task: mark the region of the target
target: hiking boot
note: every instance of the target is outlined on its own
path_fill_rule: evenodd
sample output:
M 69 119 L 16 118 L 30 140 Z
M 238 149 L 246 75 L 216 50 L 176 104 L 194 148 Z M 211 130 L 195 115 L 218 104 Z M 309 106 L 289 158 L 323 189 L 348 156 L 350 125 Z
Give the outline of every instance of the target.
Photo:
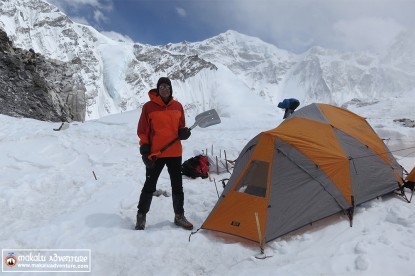
M 187 230 L 192 230 L 193 228 L 193 224 L 192 224 L 188 221 L 184 215 L 185 214 L 176 214 L 174 219 L 174 223 L 178 226 L 182 227 Z
M 145 228 L 146 219 L 146 215 L 141 213 L 137 213 L 137 220 L 135 228 L 135 230 L 144 230 Z

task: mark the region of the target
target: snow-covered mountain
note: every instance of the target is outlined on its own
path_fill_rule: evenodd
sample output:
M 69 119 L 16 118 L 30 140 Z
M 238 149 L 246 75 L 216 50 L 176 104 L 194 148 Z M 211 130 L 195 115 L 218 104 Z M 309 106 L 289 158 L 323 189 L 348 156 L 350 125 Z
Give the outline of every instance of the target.
M 147 91 L 153 87 L 160 76 L 168 76 L 173 80 L 174 94 L 184 105 L 187 111 L 192 114 L 204 109 L 214 107 L 220 111 L 221 105 L 235 105 L 235 112 L 245 107 L 249 107 L 252 101 L 264 101 L 264 107 L 273 108 L 283 98 L 296 97 L 304 104 L 317 101 L 339 105 L 343 105 L 355 99 L 365 102 L 397 96 L 404 92 L 411 91 L 415 85 L 415 60 L 414 33 L 402 33 L 387 53 L 381 56 L 368 53 L 345 53 L 317 47 L 299 55 L 280 49 L 259 39 L 230 31 L 200 42 L 190 43 L 186 42 L 161 46 L 154 46 L 113 40 L 103 35 L 91 27 L 75 23 L 55 7 L 42 0 L 2 0 L 0 4 L 0 28 L 4 29 L 15 46 L 25 49 L 31 49 L 49 58 L 69 62 L 74 60 L 81 61 L 76 77 L 82 80 L 86 90 L 87 120 L 119 112 L 136 109 L 148 100 Z M 233 116 L 229 111 L 224 115 Z
M 257 243 L 203 229 L 190 238 L 190 232 L 176 227 L 173 222 L 171 187 L 167 170 L 163 170 L 157 185 L 163 196 L 153 198 L 145 231 L 134 231 L 138 199 L 145 179 L 146 169 L 140 158 L 136 130 L 141 105 L 148 99 L 147 92 L 163 74 L 173 78 L 174 95 L 185 105 L 188 126 L 199 111 L 213 106 L 220 114 L 222 122 L 207 129 L 195 128 L 190 138 L 183 143 L 183 161 L 203 152 L 215 158 L 223 152 L 228 160 L 235 160 L 245 145 L 260 132 L 274 127 L 282 122 L 282 111 L 276 108 L 276 103 L 285 97 L 297 97 L 305 104 L 312 101 L 341 104 L 365 118 L 388 146 L 400 164 L 409 171 L 415 166 L 414 85 L 415 75 L 414 34 L 402 34 L 388 52 L 381 56 L 365 53 L 343 53 L 318 47 L 298 55 L 277 48 L 258 39 L 230 31 L 198 43 L 183 43 L 154 46 L 109 39 L 90 27 L 74 23 L 65 15 L 43 0 L 0 0 L 0 28 L 7 32 L 7 37 L 0 32 L 0 111 L 3 106 L 2 95 L 7 95 L 10 109 L 22 107 L 13 99 L 14 83 L 23 91 L 22 79 L 42 81 L 38 63 L 33 67 L 33 74 L 28 77 L 25 63 L 43 54 L 45 80 L 58 82 L 56 94 L 71 95 L 70 86 L 58 87 L 72 78 L 80 81 L 78 92 L 86 90 L 87 119 L 101 118 L 82 123 L 72 122 L 69 128 L 53 132 L 60 124 L 0 114 L 0 210 L 0 240 L 5 254 L 32 249 L 35 255 L 42 250 L 82 249 L 91 251 L 88 275 L 353 275 L 414 275 L 412 256 L 415 244 L 411 237 L 415 230 L 414 203 L 409 204 L 397 196 L 390 195 L 356 206 L 352 228 L 346 215 L 340 213 L 292 232 L 265 245 L 266 260 L 255 259 L 260 249 Z M 186 216 L 198 229 L 209 215 L 223 189 L 220 181 L 229 178 L 229 173 L 219 173 L 212 164 L 211 177 L 205 179 L 183 178 Z M 25 59 L 14 62 L 16 75 L 7 66 L 14 56 L 9 37 L 15 46 L 27 50 L 15 51 Z M 19 273 L 20 263 L 16 267 L 3 266 L 6 271 Z M 6 87 L 1 81 L 13 73 Z M 102 117 L 108 114 L 128 110 L 132 111 Z M 68 74 L 63 82 L 58 76 Z M 61 66 L 53 73 L 54 64 Z M 37 268 L 46 268 L 36 261 Z M 62 114 L 68 111 L 62 106 Z M 57 271 L 51 275 L 62 275 Z

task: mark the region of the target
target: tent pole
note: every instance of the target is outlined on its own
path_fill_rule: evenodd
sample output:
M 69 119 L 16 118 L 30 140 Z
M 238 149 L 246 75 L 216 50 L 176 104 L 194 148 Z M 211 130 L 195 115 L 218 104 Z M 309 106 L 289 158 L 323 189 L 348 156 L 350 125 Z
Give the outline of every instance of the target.
M 409 204 L 411 202 L 414 192 L 415 187 L 413 187 L 412 190 L 411 196 L 408 202 Z
M 348 209 L 347 210 L 347 214 L 349 218 L 350 222 L 350 227 L 354 226 L 353 225 L 353 216 L 355 207 L 355 203 L 354 196 L 351 196 L 352 207 Z
M 263 243 L 264 245 L 264 239 L 262 238 L 260 226 L 259 221 L 258 212 L 255 212 L 255 216 L 258 233 L 259 239 L 260 250 L 260 254 L 256 255 L 255 257 L 258 259 L 265 259 L 267 257 L 264 252 Z
M 395 194 L 399 196 L 405 200 L 406 200 L 407 203 L 410 203 L 412 199 L 412 197 L 414 193 L 414 187 L 406 187 L 412 191 L 410 199 L 409 200 L 405 192 L 405 184 L 407 183 L 405 183 L 402 185 L 401 186 L 398 182 L 399 190 L 399 192 L 398 193 L 396 189 L 394 193 Z

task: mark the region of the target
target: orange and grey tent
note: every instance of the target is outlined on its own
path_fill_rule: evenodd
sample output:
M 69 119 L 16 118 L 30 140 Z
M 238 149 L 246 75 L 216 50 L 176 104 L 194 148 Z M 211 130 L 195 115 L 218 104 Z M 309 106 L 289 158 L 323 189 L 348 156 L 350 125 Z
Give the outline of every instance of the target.
M 267 242 L 306 225 L 342 211 L 347 213 L 352 223 L 354 206 L 391 192 L 402 187 L 403 170 L 386 146 L 365 119 L 345 109 L 326 104 L 311 104 L 300 109 L 274 129 L 260 133 L 244 147 L 237 160 L 232 174 L 221 196 L 201 228 L 226 233 L 262 243 Z
M 406 177 L 406 181 L 415 183 L 415 166 L 411 171 Z
M 410 199 L 408 200 L 403 190 L 401 192 L 402 197 L 403 197 L 409 202 L 411 202 L 415 187 L 415 166 L 407 176 L 406 175 L 405 181 L 403 186 L 413 191 L 412 192 Z

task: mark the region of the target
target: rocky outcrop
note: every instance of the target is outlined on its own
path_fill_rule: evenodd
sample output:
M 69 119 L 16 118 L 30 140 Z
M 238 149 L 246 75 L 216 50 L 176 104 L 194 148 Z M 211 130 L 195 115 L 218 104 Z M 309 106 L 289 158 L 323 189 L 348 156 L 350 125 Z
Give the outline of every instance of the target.
M 396 119 L 392 121 L 399 123 L 404 126 L 406 127 L 415 128 L 415 121 L 407 118 L 402 118 L 404 119 Z
M 0 29 L 0 113 L 6 115 L 17 117 L 24 117 L 47 121 L 59 122 L 80 121 L 85 121 L 85 88 L 81 81 L 75 73 L 79 64 L 80 60 L 75 60 L 71 63 L 67 63 L 54 60 L 50 60 L 35 52 L 31 49 L 27 51 L 19 48 L 15 48 L 4 31 Z

